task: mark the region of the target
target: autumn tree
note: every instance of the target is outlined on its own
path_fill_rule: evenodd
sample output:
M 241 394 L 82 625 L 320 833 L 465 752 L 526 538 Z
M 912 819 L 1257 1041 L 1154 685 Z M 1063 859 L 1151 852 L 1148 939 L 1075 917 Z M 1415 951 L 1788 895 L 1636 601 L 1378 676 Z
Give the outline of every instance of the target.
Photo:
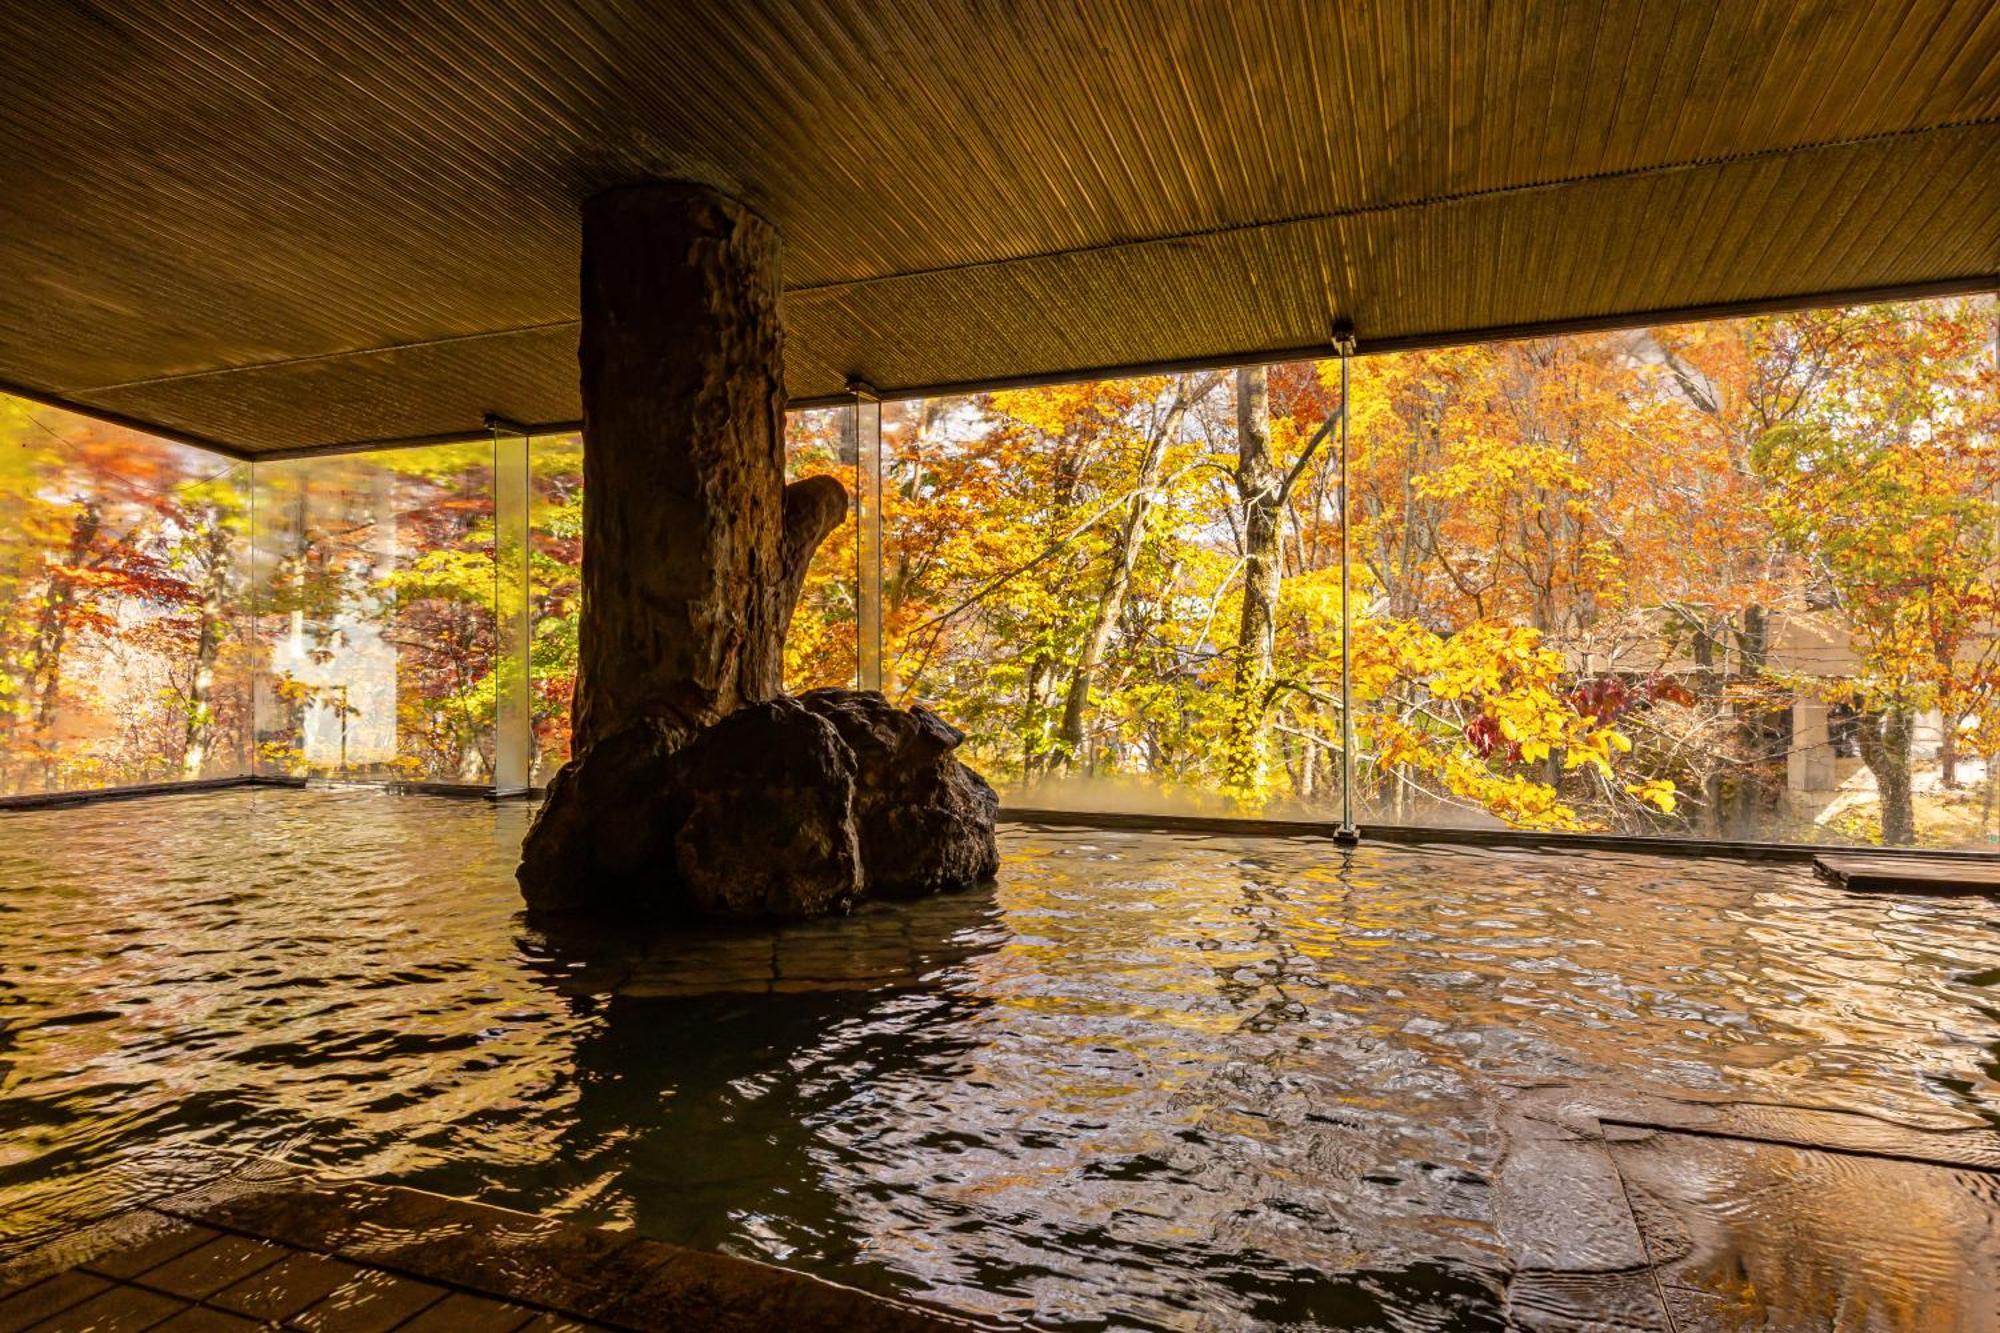
M 1343 405 L 1337 361 L 1087 382 L 885 404 L 882 621 L 889 692 L 934 704 L 967 730 L 977 763 L 1030 798 L 1325 816 L 1350 758 L 1363 818 L 1762 837 L 1876 836 L 1790 783 L 1814 739 L 1794 724 L 1817 704 L 1852 710 L 1888 842 L 1917 837 L 1919 816 L 1985 771 L 2000 748 L 2000 594 L 1991 298 L 1860 308 L 1358 357 Z M 263 464 L 256 471 L 256 579 L 250 579 L 248 469 L 79 418 L 0 398 L 0 784 L 19 789 L 232 772 L 256 675 L 258 760 L 264 771 L 322 771 L 336 762 L 318 747 L 336 723 L 394 737 L 356 773 L 482 782 L 491 772 L 497 676 L 491 452 L 481 445 Z M 539 771 L 562 759 L 575 672 L 581 477 L 575 439 L 533 441 L 529 665 Z M 847 683 L 857 670 L 856 529 L 837 528 L 808 572 L 785 655 L 788 687 Z M 851 412 L 797 412 L 788 427 L 792 475 L 852 472 L 858 461 Z M 1344 408 L 1349 426 L 1354 754 L 1343 753 L 1340 474 L 1333 432 Z M 1835 804 L 1871 800 L 1854 782 Z
M 1083 750 L 1085 717 L 1093 687 L 1123 610 L 1148 536 L 1147 526 L 1170 447 L 1180 443 L 1186 418 L 1221 382 L 1220 374 L 1176 378 L 1149 395 L 1150 381 L 1132 386 L 1140 401 L 1096 423 L 1113 436 L 1100 447 L 1137 454 L 1129 493 L 1122 497 L 1123 516 L 1115 525 L 1105 552 L 1102 589 L 1089 613 L 1080 648 L 1071 671 L 1056 741 L 1063 763 L 1073 763 Z
M 0 732 L 0 773 L 7 787 L 59 788 L 204 776 L 220 736 L 237 732 L 246 710 L 241 688 L 221 689 L 216 674 L 239 637 L 234 607 L 244 495 L 241 472 L 220 459 L 117 427 L 0 397 L 0 442 L 5 444 L 0 503 L 9 518 L 0 564 L 0 698 L 6 709 Z
M 530 626 L 529 667 L 533 745 L 532 781 L 543 781 L 570 758 L 569 708 L 576 680 L 582 520 L 582 444 L 577 435 L 536 438 L 530 452 L 529 614 Z
M 1304 528 L 1292 511 L 1294 494 L 1336 426 L 1338 406 L 1295 395 L 1274 425 L 1271 410 L 1271 373 L 1266 366 L 1250 366 L 1236 371 L 1236 456 L 1233 477 L 1240 509 L 1241 591 L 1224 788 L 1254 800 L 1263 797 L 1267 780 L 1267 744 L 1277 656 L 1277 626 L 1285 567 L 1284 542 L 1289 524 L 1294 532 Z M 1273 452 L 1273 435 L 1294 437 L 1289 453 Z M 1309 409 L 1319 409 L 1317 423 L 1304 419 Z
M 1946 308 L 1880 307 L 1843 316 L 1841 352 L 1810 407 L 1760 436 L 1754 463 L 1768 487 L 1765 507 L 1778 534 L 1808 559 L 1821 598 L 1838 613 L 1852 637 L 1859 668 L 1854 673 L 1811 682 L 1823 698 L 1855 708 L 1862 755 L 1878 785 L 1882 842 L 1907 845 L 1917 838 L 1912 786 L 1912 739 L 1919 713 L 1935 709 L 1942 715 L 1941 742 L 1948 756 L 1969 718 L 1982 739 L 1992 733 L 1995 640 L 2000 640 L 1999 446 L 1996 441 L 1990 316 L 1971 302 Z

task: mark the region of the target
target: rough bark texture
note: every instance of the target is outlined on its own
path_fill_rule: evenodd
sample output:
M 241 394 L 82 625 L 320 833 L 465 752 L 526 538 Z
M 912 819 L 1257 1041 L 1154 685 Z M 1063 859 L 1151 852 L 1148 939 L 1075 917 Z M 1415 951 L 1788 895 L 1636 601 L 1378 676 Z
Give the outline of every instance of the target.
M 782 666 L 782 649 L 811 558 L 826 536 L 846 520 L 849 510 L 849 495 L 834 477 L 822 475 L 792 483 L 785 488 L 783 503 L 783 531 L 777 633 L 779 660 Z
M 1085 718 L 1092 689 L 1120 617 L 1146 540 L 1148 520 L 1168 448 L 1178 441 L 1189 409 L 1207 394 L 1219 380 L 1213 375 L 1191 385 L 1184 381 L 1148 438 L 1140 459 L 1127 514 L 1112 551 L 1109 571 L 1068 687 L 1058 738 L 1061 743 L 1059 761 L 1068 766 L 1077 766 L 1083 758 Z
M 585 493 L 579 669 L 572 724 L 575 757 L 557 774 L 524 846 L 518 878 L 531 911 L 747 919 L 794 919 L 843 912 L 864 892 L 908 895 L 969 884 L 995 872 L 992 789 L 951 755 L 963 736 L 925 709 L 898 710 L 877 694 L 819 690 L 798 701 L 780 696 L 784 638 L 812 553 L 848 512 L 847 491 L 830 476 L 783 485 L 783 408 L 777 237 L 766 224 L 738 204 L 697 186 L 620 189 L 588 202 L 584 216 L 582 372 Z
M 601 742 L 559 773 L 525 845 L 519 877 L 532 912 L 781 921 L 845 912 L 862 895 L 906 898 L 990 879 L 998 867 L 993 827 L 998 802 L 990 786 L 951 754 L 964 738 L 927 708 L 899 709 L 874 692 L 824 690 L 748 705 L 684 743 L 674 725 L 646 719 Z
M 1856 732 L 1862 759 L 1876 779 L 1879 797 L 1881 842 L 1885 845 L 1914 845 L 1916 834 L 1910 764 L 1913 719 L 1907 708 L 1892 707 L 1878 712 L 1863 713 Z
M 587 201 L 583 213 L 580 367 L 584 423 L 584 553 L 573 737 L 577 751 L 646 717 L 678 720 L 689 732 L 779 691 L 782 660 L 783 387 L 778 237 L 772 227 L 740 204 L 696 185 L 650 185 L 610 191 Z
M 1228 783 L 1244 792 L 1260 790 L 1265 776 L 1267 695 L 1274 666 L 1275 617 L 1282 580 L 1280 541 L 1285 496 L 1281 477 L 1270 452 L 1267 370 L 1260 366 L 1237 370 L 1238 452 L 1236 483 L 1244 509 L 1242 606 L 1238 632 L 1234 710 L 1228 765 Z

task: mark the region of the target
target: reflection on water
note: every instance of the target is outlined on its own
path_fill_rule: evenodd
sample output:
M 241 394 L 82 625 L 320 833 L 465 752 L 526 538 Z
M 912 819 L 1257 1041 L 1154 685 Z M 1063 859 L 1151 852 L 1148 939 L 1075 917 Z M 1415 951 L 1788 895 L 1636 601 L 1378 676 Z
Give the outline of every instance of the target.
M 1324 842 L 1012 829 L 998 888 L 789 932 L 636 939 L 619 932 L 547 935 L 520 922 L 511 873 L 525 808 L 375 794 L 238 791 L 0 817 L 0 1252 L 109 1203 L 117 1161 L 139 1148 L 231 1147 L 762 1257 L 871 1287 L 1078 1326 L 1234 1327 L 1257 1321 L 1388 1327 L 1499 1327 L 1510 1265 L 1493 1220 L 1501 1101 L 1547 1081 L 1846 1108 L 1934 1127 L 2000 1124 L 2000 914 L 1990 903 L 1847 898 L 1798 869 L 1597 854 L 1366 847 L 1346 863 Z

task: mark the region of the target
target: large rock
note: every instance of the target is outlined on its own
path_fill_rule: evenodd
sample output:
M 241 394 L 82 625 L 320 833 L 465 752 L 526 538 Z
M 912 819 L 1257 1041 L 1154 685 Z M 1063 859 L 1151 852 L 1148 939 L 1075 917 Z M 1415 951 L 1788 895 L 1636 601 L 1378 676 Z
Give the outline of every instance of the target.
M 602 740 L 559 772 L 526 842 L 518 877 L 530 910 L 612 916 L 671 916 L 732 919 L 799 919 L 843 913 L 862 895 L 913 896 L 968 885 L 991 876 L 998 867 L 993 828 L 998 802 L 990 786 L 952 755 L 963 735 L 926 708 L 899 709 L 874 692 L 824 690 L 746 706 L 691 736 L 676 722 L 648 717 Z
M 983 778 L 952 755 L 965 736 L 927 707 L 897 708 L 879 693 L 825 688 L 800 696 L 801 705 L 830 722 L 857 760 L 854 812 L 869 893 L 886 897 L 919 896 L 993 877 L 999 861 L 993 831 L 998 809 L 997 794 Z
M 681 820 L 673 841 L 673 871 L 685 905 L 696 916 L 733 919 L 808 918 L 846 912 L 863 889 L 863 860 L 852 813 L 856 780 L 855 756 L 828 722 L 783 697 L 744 707 L 703 732 L 675 755 L 671 780 L 681 799 Z
M 672 867 L 671 836 L 662 830 L 678 830 L 684 808 L 672 777 L 673 757 L 689 738 L 686 730 L 656 719 L 646 719 L 605 738 L 580 758 L 565 764 L 550 781 L 546 798 L 524 842 L 517 877 L 530 910 L 599 914 L 640 909 L 663 910 L 674 895 L 667 877 Z

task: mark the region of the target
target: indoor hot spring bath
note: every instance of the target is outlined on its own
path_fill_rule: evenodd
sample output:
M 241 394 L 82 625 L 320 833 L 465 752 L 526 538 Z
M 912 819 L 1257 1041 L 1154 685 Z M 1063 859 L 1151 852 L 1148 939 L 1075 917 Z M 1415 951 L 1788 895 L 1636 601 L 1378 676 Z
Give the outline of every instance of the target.
M 1628 1327 L 1989 1328 L 2000 1231 L 2000 916 L 1991 900 L 1847 896 L 1801 867 L 1709 858 L 1375 844 L 1347 854 L 1323 840 L 1005 826 L 998 883 L 825 924 L 709 933 L 553 932 L 525 922 L 512 876 L 529 806 L 352 791 L 237 790 L 5 815 L 0 856 L 0 1259 L 42 1245 L 218 1152 L 253 1154 L 739 1254 L 996 1320 L 1079 1328 L 1580 1328 L 1610 1309 Z

